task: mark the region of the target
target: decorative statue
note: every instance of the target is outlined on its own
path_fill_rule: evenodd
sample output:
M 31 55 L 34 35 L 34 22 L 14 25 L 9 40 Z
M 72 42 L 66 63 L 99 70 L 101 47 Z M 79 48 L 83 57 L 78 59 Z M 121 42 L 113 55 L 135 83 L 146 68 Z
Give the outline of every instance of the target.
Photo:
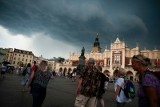
M 81 51 L 81 54 L 79 58 L 79 65 L 77 67 L 77 74 L 79 75 L 82 70 L 83 72 L 82 68 L 83 70 L 85 66 L 85 59 L 86 59 L 84 55 L 85 51 L 85 50 L 84 46 Z
M 85 50 L 84 46 L 81 51 L 81 56 L 84 56 Z

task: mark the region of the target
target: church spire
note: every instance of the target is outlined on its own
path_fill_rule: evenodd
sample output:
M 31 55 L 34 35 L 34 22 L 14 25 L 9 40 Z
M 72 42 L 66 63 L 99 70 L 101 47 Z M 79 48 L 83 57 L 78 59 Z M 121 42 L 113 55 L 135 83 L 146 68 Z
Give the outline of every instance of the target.
M 95 41 L 93 45 L 95 47 L 100 47 L 99 39 L 98 34 L 97 32 L 97 37 L 96 35 Z
M 91 52 L 101 52 L 101 50 L 99 40 L 99 36 L 98 32 L 95 39 L 95 43 L 94 41 L 93 46 Z

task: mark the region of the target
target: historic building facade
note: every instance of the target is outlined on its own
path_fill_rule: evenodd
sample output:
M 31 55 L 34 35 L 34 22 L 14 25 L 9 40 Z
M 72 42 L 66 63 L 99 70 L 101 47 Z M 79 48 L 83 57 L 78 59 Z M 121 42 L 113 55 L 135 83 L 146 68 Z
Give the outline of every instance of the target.
M 116 69 L 118 69 L 120 67 L 125 68 L 127 71 L 127 76 L 132 80 L 137 80 L 137 76 L 136 71 L 133 70 L 131 66 L 131 57 L 132 59 L 133 55 L 142 54 L 150 58 L 154 64 L 156 66 L 151 70 L 159 70 L 160 72 L 160 50 L 155 49 L 153 50 L 148 50 L 146 49 L 140 50 L 140 48 L 138 45 L 131 49 L 127 47 L 126 43 L 123 41 L 122 41 L 117 37 L 115 41 L 112 44 L 111 42 L 110 48 L 107 48 L 102 52 L 99 40 L 98 33 L 97 35 L 94 42 L 92 47 L 90 53 L 84 53 L 85 58 L 85 63 L 87 63 L 87 60 L 90 58 L 94 58 L 96 61 L 96 65 L 100 65 L 103 67 L 103 71 L 107 70 L 109 71 L 108 73 L 110 76 L 112 80 L 115 73 L 116 75 Z M 34 64 L 33 63 L 33 61 L 37 61 L 37 65 L 38 64 L 42 61 L 40 60 L 46 60 L 52 68 L 52 70 L 54 70 L 57 72 L 62 71 L 60 72 L 66 73 L 70 71 L 72 72 L 75 67 L 76 69 L 79 63 L 79 57 L 82 55 L 80 54 L 71 53 L 69 56 L 69 59 L 59 63 L 53 60 L 49 60 L 42 57 L 37 57 L 31 52 L 33 51 L 29 51 L 17 49 L 8 48 L 6 56 L 7 61 L 14 65 L 15 67 L 24 66 L 28 63 Z
M 155 49 L 153 50 L 149 50 L 143 49 L 145 50 L 140 50 L 139 46 L 138 45 L 134 48 L 131 49 L 127 47 L 126 43 L 123 41 L 122 41 L 117 37 L 115 41 L 110 45 L 110 49 L 105 49 L 104 52 L 101 52 L 101 49 L 98 35 L 97 33 L 97 37 L 96 37 L 92 47 L 90 53 L 85 53 L 86 61 L 91 57 L 95 59 L 97 65 L 101 65 L 103 67 L 103 71 L 105 70 L 109 70 L 109 74 L 111 78 L 112 78 L 117 68 L 118 69 L 120 67 L 125 68 L 127 71 L 127 76 L 132 80 L 137 80 L 137 76 L 136 71 L 133 70 L 131 66 L 131 58 L 134 56 L 132 55 L 142 54 L 150 58 L 155 65 L 155 69 L 159 68 L 160 66 L 160 50 Z M 69 57 L 69 60 L 73 62 L 74 65 L 77 65 L 80 54 L 71 53 Z
M 16 67 L 22 66 L 26 66 L 29 62 L 30 63 L 32 64 L 34 59 L 34 53 L 33 55 L 32 51 L 28 51 L 14 48 L 16 49 L 13 50 L 11 47 L 9 51 L 7 54 L 7 61 L 9 62 Z
M 9 52 L 10 48 L 0 48 L 0 63 L 5 62 L 3 61 L 7 61 L 7 53 Z
M 9 48 L 8 53 L 7 51 L 6 56 L 7 60 L 6 61 L 10 62 L 15 68 L 19 67 L 23 67 L 27 65 L 29 63 L 31 63 L 31 66 L 35 60 L 38 65 L 42 60 L 45 60 L 49 62 L 49 65 L 53 67 L 51 68 L 54 68 L 54 64 L 52 64 L 53 62 L 49 60 L 47 60 L 45 57 L 44 59 L 42 55 L 38 57 L 34 55 L 35 54 L 31 51 L 19 49 L 14 48 L 13 50 L 13 48 Z

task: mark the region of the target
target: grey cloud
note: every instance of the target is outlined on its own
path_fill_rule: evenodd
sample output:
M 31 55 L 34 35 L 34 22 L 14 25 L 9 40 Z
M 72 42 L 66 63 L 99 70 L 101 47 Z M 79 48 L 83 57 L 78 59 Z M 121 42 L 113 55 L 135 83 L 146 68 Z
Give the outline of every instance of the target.
M 148 41 L 150 37 L 154 32 L 152 27 L 148 26 L 148 23 L 153 23 L 151 22 L 156 20 L 152 20 L 148 18 L 150 14 L 144 14 L 144 10 L 138 10 L 143 4 L 145 2 L 146 6 L 144 7 L 151 9 L 154 7 L 149 5 L 150 2 L 140 1 L 142 2 L 134 1 L 127 1 L 125 0 L 120 2 L 114 1 L 105 0 L 107 1 L 101 0 L 103 1 L 87 0 L 82 1 L 74 0 L 33 0 L 16 0 L 12 1 L 8 0 L 0 0 L 0 24 L 8 28 L 15 33 L 24 33 L 28 34 L 36 32 L 44 32 L 45 36 L 49 36 L 55 39 L 81 47 L 81 45 L 85 46 L 89 51 L 93 42 L 97 32 L 100 34 L 100 39 L 102 48 L 103 48 L 116 38 L 116 35 L 119 34 L 120 38 L 124 39 L 129 42 L 133 45 L 137 40 L 137 38 L 142 39 Z M 138 14 L 145 15 L 142 17 Z M 160 32 L 156 29 L 157 34 Z M 130 40 L 133 36 L 135 39 Z M 160 45 L 157 41 L 156 44 Z M 157 19 L 158 24 L 160 22 Z

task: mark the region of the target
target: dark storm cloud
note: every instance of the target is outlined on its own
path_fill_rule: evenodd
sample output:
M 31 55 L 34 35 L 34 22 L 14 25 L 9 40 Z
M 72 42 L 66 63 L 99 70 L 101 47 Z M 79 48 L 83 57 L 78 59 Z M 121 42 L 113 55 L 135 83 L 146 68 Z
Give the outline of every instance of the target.
M 147 45 L 144 47 L 152 48 L 152 50 L 155 46 L 160 49 L 160 42 L 156 42 L 159 40 L 159 36 L 160 30 L 159 32 L 160 25 L 159 18 L 160 20 L 159 9 L 159 2 L 150 0 L 146 1 L 147 0 L 120 0 L 122 1 L 114 0 L 100 0 L 102 1 L 86 0 L 82 1 L 78 0 L 0 0 L 0 25 L 1 25 L 9 29 L 12 33 L 16 33 L 31 34 L 35 32 L 44 32 L 45 34 L 50 36 L 61 41 L 64 41 L 81 47 L 84 46 L 88 52 L 89 51 L 96 36 L 96 33 L 99 33 L 101 45 L 104 50 L 106 45 L 110 45 L 111 41 L 113 42 L 117 36 L 118 33 L 120 39 L 124 40 L 132 47 L 136 46 L 136 42 L 140 42 L 141 45 Z

